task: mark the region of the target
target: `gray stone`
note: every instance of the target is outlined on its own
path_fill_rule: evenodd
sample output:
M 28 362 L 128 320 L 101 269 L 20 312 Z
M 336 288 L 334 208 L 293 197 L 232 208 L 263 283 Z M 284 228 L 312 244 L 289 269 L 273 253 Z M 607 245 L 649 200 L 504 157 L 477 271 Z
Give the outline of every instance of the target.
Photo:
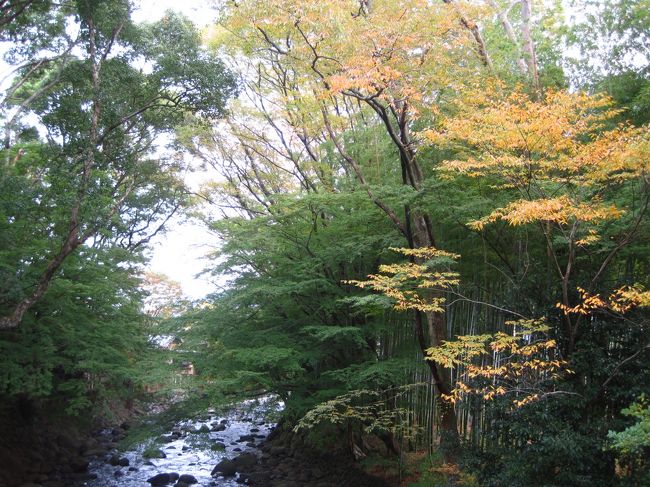
M 157 487 L 167 485 L 177 480 L 179 477 L 178 473 L 173 472 L 169 473 L 163 473 L 153 476 L 146 481 L 151 484 L 153 487 Z
M 235 463 L 232 460 L 224 459 L 217 464 L 214 468 L 211 473 L 212 476 L 221 475 L 225 477 L 234 476 L 237 470 Z
M 252 453 L 243 453 L 232 460 L 236 467 L 237 471 L 241 471 L 251 467 L 258 463 L 258 459 L 256 455 Z
M 180 476 L 178 480 L 179 482 L 183 482 L 187 484 L 194 484 L 198 483 L 198 480 L 193 476 L 188 474 L 184 474 Z

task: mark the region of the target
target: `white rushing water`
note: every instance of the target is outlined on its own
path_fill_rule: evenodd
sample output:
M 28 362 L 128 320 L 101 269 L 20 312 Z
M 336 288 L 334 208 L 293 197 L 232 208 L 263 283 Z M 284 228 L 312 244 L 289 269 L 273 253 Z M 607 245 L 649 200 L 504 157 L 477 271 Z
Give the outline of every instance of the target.
M 225 415 L 218 415 L 213 411 L 209 411 L 199 419 L 187 420 L 177 423 L 172 430 L 165 434 L 165 443 L 148 441 L 129 451 L 115 453 L 121 458 L 128 458 L 129 466 L 111 466 L 108 460 L 111 456 L 94 459 L 90 464 L 89 472 L 98 475 L 96 479 L 89 480 L 80 485 L 91 487 L 148 487 L 147 479 L 162 473 L 190 474 L 196 478 L 199 486 L 232 487 L 242 485 L 236 482 L 236 478 L 211 477 L 211 473 L 216 464 L 224 458 L 232 458 L 244 452 L 258 452 L 257 447 L 270 432 L 274 424 L 266 421 L 269 411 L 280 411 L 283 405 L 270 396 L 259 399 L 248 401 L 236 405 Z M 159 448 L 165 453 L 166 458 L 145 459 L 142 454 L 147 447 Z M 180 432 L 180 437 L 174 438 L 172 431 Z M 220 424 L 226 427 L 222 431 L 212 431 L 221 428 Z M 226 445 L 222 451 L 220 444 Z

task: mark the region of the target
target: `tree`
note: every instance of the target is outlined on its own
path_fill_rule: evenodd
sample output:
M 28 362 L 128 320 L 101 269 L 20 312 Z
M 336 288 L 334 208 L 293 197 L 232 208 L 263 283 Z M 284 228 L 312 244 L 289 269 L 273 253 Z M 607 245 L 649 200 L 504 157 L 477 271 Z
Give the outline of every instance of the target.
M 509 192 L 511 200 L 508 204 L 471 223 L 471 227 L 479 231 L 491 224 L 502 220 L 513 226 L 534 224 L 545 238 L 550 264 L 560 282 L 561 294 L 558 306 L 562 311 L 565 354 L 569 357 L 575 349 L 581 323 L 586 313 L 575 307 L 578 289 L 582 287 L 588 295 L 598 289 L 617 254 L 633 242 L 646 220 L 649 197 L 646 157 L 649 141 L 647 129 L 622 125 L 606 130 L 606 123 L 618 113 L 607 97 L 561 92 L 549 92 L 544 101 L 532 101 L 525 95 L 514 93 L 501 102 L 493 96 L 467 105 L 462 117 L 450 118 L 439 130 L 429 131 L 428 136 L 433 143 L 450 143 L 465 153 L 466 158 L 445 162 L 445 171 L 489 179 L 497 187 Z M 595 270 L 591 276 L 579 271 L 578 264 L 584 252 Z M 625 197 L 627 191 L 631 191 L 632 200 Z
M 243 52 L 255 52 L 262 79 L 270 89 L 279 86 L 278 101 L 287 114 L 283 116 L 296 131 L 324 138 L 340 158 L 342 166 L 355 177 L 372 202 L 382 211 L 412 248 L 435 246 L 433 225 L 425 211 L 410 202 L 398 209 L 379 196 L 371 185 L 364 164 L 350 150 L 350 143 L 370 115 L 376 117 L 373 123 L 392 144 L 392 164 L 386 176 L 411 191 L 414 199 L 421 190 L 424 174 L 417 156 L 417 144 L 412 135 L 412 126 L 421 118 L 420 110 L 430 106 L 427 93 L 440 100 L 449 86 L 458 83 L 480 64 L 490 64 L 478 30 L 467 18 L 468 14 L 452 3 L 432 5 L 422 2 L 374 2 L 372 8 L 361 9 L 359 15 L 354 13 L 354 2 L 343 1 L 329 6 L 326 16 L 318 2 L 296 2 L 287 9 L 282 3 L 267 5 L 261 10 L 256 2 L 248 2 L 233 9 L 229 25 L 240 39 L 247 39 L 242 45 Z M 444 314 L 428 312 L 421 316 L 417 311 L 417 328 L 428 326 L 431 343 L 438 344 L 445 338 Z M 451 445 L 457 444 L 456 421 L 453 409 L 443 406 L 441 420 Z M 448 381 L 433 362 L 428 362 L 443 394 L 448 392 Z M 478 57 L 471 51 L 478 41 Z M 320 113 L 320 120 L 313 118 L 313 112 Z M 317 124 L 307 126 L 302 120 Z
M 0 328 L 17 328 L 25 315 L 43 296 L 66 259 L 84 245 L 115 245 L 135 251 L 144 246 L 187 201 L 187 193 L 179 176 L 181 165 L 176 161 L 153 156 L 159 135 L 172 130 L 188 112 L 204 117 L 222 115 L 226 99 L 236 90 L 234 80 L 217 58 L 200 49 L 198 32 L 186 19 L 170 14 L 157 23 L 140 27 L 134 26 L 129 19 L 130 3 L 118 0 L 113 2 L 83 2 L 73 7 L 64 3 L 41 17 L 35 16 L 31 28 L 36 32 L 55 33 L 44 37 L 56 48 L 60 44 L 67 46 L 53 70 L 51 59 L 38 59 L 42 51 L 26 50 L 29 59 L 6 101 L 23 113 L 28 108 L 48 135 L 48 144 L 18 138 L 17 144 L 6 143 L 2 182 L 8 190 L 13 184 L 25 185 L 32 194 L 29 206 L 6 214 L 9 234 L 28 225 L 32 216 L 38 214 L 45 227 L 35 227 L 25 242 L 39 242 L 40 248 L 30 247 L 12 251 L 12 261 L 19 264 L 7 273 L 13 293 L 5 298 Z M 78 27 L 78 39 L 71 41 L 63 26 L 70 21 Z M 13 116 L 7 128 L 9 142 L 15 126 Z M 147 72 L 136 67 L 136 62 L 149 63 Z M 22 50 L 17 44 L 16 55 Z M 22 128 L 22 134 L 32 133 Z

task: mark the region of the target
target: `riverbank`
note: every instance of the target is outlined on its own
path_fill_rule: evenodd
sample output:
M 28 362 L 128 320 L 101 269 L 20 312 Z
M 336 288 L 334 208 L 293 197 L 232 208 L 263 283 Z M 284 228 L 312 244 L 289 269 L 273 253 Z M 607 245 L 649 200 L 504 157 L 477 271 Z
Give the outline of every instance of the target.
M 73 427 L 52 438 L 43 431 L 17 431 L 29 436 L 32 450 L 21 448 L 3 451 L 3 476 L 0 480 L 0 487 L 134 487 L 172 485 L 183 487 L 194 484 L 216 487 L 235 487 L 242 484 L 263 487 L 390 487 L 386 480 L 368 475 L 340 445 L 335 445 L 328 451 L 311 447 L 302 435 L 296 435 L 277 427 L 269 418 L 269 404 L 258 401 L 249 401 L 234 406 L 228 411 L 209 410 L 193 418 L 174 422 L 162 433 L 155 428 L 151 429 L 149 438 L 142 437 L 147 425 L 132 428 L 129 422 L 95 431 L 84 439 Z
M 255 462 L 245 463 L 238 471 L 238 481 L 250 485 L 258 487 L 392 487 L 385 480 L 368 474 L 355 462 L 350 454 L 346 454 L 340 451 L 336 453 L 326 453 L 311 449 L 304 444 L 299 436 L 295 436 L 292 442 L 280 437 L 268 439 L 260 448 L 261 453 Z
M 93 476 L 88 470 L 92 458 L 103 455 L 116 450 L 120 441 L 125 438 L 133 415 L 141 412 L 116 404 L 112 406 L 111 420 L 99 420 L 86 417 L 70 417 L 62 413 L 55 403 L 31 402 L 17 402 L 3 409 L 0 425 L 0 487 L 8 487 L 40 485 L 44 487 L 68 487 L 74 483 L 84 482 Z

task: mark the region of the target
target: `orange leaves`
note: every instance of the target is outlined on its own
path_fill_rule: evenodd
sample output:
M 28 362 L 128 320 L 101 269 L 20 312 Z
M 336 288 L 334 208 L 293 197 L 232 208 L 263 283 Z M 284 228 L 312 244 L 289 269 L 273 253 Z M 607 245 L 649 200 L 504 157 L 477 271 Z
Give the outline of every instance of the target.
M 574 168 L 588 168 L 583 175 L 585 184 L 608 183 L 618 183 L 635 178 L 648 172 L 650 168 L 650 127 L 633 128 L 623 125 L 593 138 L 592 142 L 585 145 L 573 160 Z
M 516 190 L 521 197 L 468 224 L 472 229 L 481 230 L 490 223 L 505 221 L 514 226 L 550 221 L 558 229 L 575 228 L 578 223 L 586 224 L 577 232 L 569 232 L 573 243 L 579 246 L 592 245 L 600 239 L 595 227 L 604 222 L 619 219 L 628 210 L 603 201 L 601 196 L 603 185 L 620 184 L 645 175 L 650 167 L 650 132 L 648 128 L 635 128 L 623 125 L 607 129 L 607 125 L 619 112 L 608 97 L 549 90 L 542 101 L 534 100 L 521 91 L 504 96 L 502 87 L 496 82 L 474 98 L 471 94 L 460 104 L 460 113 L 441 123 L 439 127 L 423 132 L 425 139 L 440 146 L 452 148 L 464 157 L 444 162 L 440 170 L 448 177 L 458 174 L 476 178 L 487 177 L 492 188 Z
M 406 248 L 400 248 L 390 247 L 390 250 L 406 256 L 411 256 L 420 259 L 424 259 L 445 258 L 453 260 L 459 259 L 460 255 L 432 247 Z
M 592 294 L 581 288 L 577 288 L 580 295 L 580 302 L 576 306 L 570 307 L 563 305 L 561 302 L 556 305 L 566 315 L 572 314 L 585 315 L 590 315 L 598 311 L 612 311 L 619 314 L 624 314 L 638 307 L 650 307 L 650 291 L 646 291 L 641 285 L 637 284 L 631 286 L 625 286 L 618 289 L 611 293 L 609 297 L 603 298 L 598 294 Z
M 562 91 L 548 91 L 543 101 L 534 101 L 522 92 L 513 92 L 504 99 L 498 86 L 476 97 L 470 92 L 461 106 L 462 115 L 446 121 L 440 129 L 429 133 L 429 137 L 437 137 L 448 142 L 461 142 L 477 147 L 490 147 L 492 152 L 520 153 L 542 157 L 555 157 L 559 154 L 573 155 L 582 144 L 581 137 L 601 128 L 603 123 L 616 115 L 618 111 L 611 108 L 611 101 L 605 96 L 590 96 L 583 93 L 570 93 Z
M 637 176 L 648 168 L 648 129 L 636 129 L 623 125 L 599 134 L 606 123 L 621 112 L 613 108 L 611 100 L 604 96 L 590 96 L 583 93 L 547 92 L 544 101 L 534 101 L 524 94 L 516 92 L 503 99 L 498 86 L 477 97 L 468 94 L 468 100 L 461 104 L 461 114 L 445 121 L 438 129 L 425 131 L 423 135 L 432 143 L 458 148 L 473 154 L 465 160 L 447 162 L 444 169 L 454 172 L 459 171 L 475 176 L 493 174 L 523 184 L 532 179 L 587 185 L 614 177 L 620 180 Z
M 467 30 L 459 21 L 459 9 L 467 19 L 487 15 L 481 8 L 457 2 L 452 6 L 443 2 L 433 3 L 423 0 L 373 0 L 371 9 L 367 12 L 360 12 L 358 2 L 351 0 L 334 0 L 325 2 L 317 0 L 271 0 L 263 2 L 259 0 L 243 0 L 230 8 L 225 28 L 234 34 L 231 45 L 239 45 L 242 52 L 282 63 L 284 67 L 301 76 L 309 86 L 319 92 L 314 95 L 320 99 L 346 92 L 355 91 L 358 96 L 378 96 L 388 101 L 403 100 L 412 105 L 421 104 L 423 97 L 467 78 L 474 68 L 466 59 L 474 59 L 471 49 L 472 41 Z
M 477 230 L 483 229 L 487 224 L 503 220 L 514 226 L 522 225 L 540 221 L 553 222 L 561 225 L 565 225 L 572 221 L 594 222 L 619 218 L 623 212 L 612 205 L 607 206 L 594 202 L 590 204 L 573 202 L 569 196 L 563 195 L 556 198 L 529 200 L 522 199 L 511 203 L 505 207 L 496 210 L 479 220 L 468 223 L 470 227 Z M 589 243 L 585 239 L 584 243 Z
M 459 336 L 453 341 L 447 341 L 438 347 L 433 347 L 427 350 L 427 360 L 432 360 L 444 367 L 457 369 L 455 375 L 458 379 L 451 392 L 443 398 L 454 403 L 470 395 L 479 395 L 485 400 L 491 400 L 501 396 L 512 395 L 514 407 L 520 407 L 538 400 L 544 397 L 553 380 L 557 379 L 563 372 L 567 372 L 565 362 L 557 357 L 555 340 L 543 336 L 549 328 L 542 322 L 537 320 L 521 320 L 507 323 L 514 327 L 512 335 L 501 332 L 490 335 Z

